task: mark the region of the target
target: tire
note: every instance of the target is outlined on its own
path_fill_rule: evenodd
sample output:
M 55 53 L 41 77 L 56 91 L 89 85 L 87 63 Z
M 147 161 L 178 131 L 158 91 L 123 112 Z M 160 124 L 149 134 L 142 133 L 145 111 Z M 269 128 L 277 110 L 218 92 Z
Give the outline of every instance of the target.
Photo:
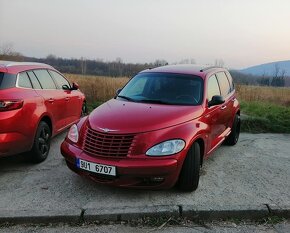
M 81 113 L 81 117 L 82 117 L 86 116 L 88 112 L 87 111 L 87 105 L 85 101 L 84 100 L 82 107 Z
M 196 141 L 191 147 L 187 154 L 179 177 L 178 184 L 178 188 L 182 191 L 193 191 L 197 189 L 199 181 L 200 171 L 200 147 L 199 145 Z
M 229 136 L 226 138 L 225 142 L 227 145 L 231 145 L 231 146 L 235 145 L 238 141 L 240 133 L 240 129 L 241 125 L 240 115 L 236 114 L 235 117 L 233 124 L 232 130 Z
M 31 162 L 35 163 L 39 163 L 45 160 L 48 156 L 50 148 L 51 136 L 51 131 L 47 123 L 43 121 L 41 121 L 38 126 L 33 145 L 32 149 L 29 154 L 30 154 L 30 158 Z

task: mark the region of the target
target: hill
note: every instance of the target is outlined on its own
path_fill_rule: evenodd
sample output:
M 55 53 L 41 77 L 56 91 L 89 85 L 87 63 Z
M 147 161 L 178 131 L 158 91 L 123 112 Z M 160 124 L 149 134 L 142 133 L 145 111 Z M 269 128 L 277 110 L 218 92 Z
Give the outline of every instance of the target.
M 288 61 L 281 61 L 263 64 L 258 65 L 250 67 L 240 70 L 239 71 L 245 74 L 248 74 L 258 76 L 272 76 L 285 74 L 282 76 L 290 76 L 290 60 L 286 60 Z

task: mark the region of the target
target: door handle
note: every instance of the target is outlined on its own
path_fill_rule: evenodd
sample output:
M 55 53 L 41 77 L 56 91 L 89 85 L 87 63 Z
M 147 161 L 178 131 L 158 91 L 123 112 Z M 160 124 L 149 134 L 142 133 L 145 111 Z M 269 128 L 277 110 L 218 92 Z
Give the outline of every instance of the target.
M 69 101 L 70 99 L 71 98 L 67 97 L 66 96 L 65 101 Z
M 54 101 L 53 97 L 52 99 L 51 97 L 48 101 L 49 103 L 53 103 Z
M 225 105 L 223 106 L 219 109 L 223 110 L 227 108 L 227 106 Z

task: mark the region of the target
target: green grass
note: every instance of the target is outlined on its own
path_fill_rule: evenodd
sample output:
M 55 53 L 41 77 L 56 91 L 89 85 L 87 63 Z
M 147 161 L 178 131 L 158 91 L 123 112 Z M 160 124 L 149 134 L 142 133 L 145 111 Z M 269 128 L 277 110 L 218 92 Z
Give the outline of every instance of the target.
M 101 101 L 93 102 L 89 102 L 88 100 L 87 105 L 88 113 L 92 112 L 93 110 L 102 104 L 104 103 Z
M 288 107 L 262 102 L 249 102 L 241 101 L 241 110 L 242 114 L 248 115 L 242 119 L 242 131 L 246 132 L 257 133 L 290 133 L 290 107 Z

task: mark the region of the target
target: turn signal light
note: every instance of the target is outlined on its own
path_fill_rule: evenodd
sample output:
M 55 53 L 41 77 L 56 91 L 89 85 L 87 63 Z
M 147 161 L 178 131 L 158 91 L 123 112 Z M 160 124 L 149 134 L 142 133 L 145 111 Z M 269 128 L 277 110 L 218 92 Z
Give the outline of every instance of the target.
M 0 112 L 9 111 L 18 109 L 22 108 L 23 104 L 23 100 L 0 100 Z

